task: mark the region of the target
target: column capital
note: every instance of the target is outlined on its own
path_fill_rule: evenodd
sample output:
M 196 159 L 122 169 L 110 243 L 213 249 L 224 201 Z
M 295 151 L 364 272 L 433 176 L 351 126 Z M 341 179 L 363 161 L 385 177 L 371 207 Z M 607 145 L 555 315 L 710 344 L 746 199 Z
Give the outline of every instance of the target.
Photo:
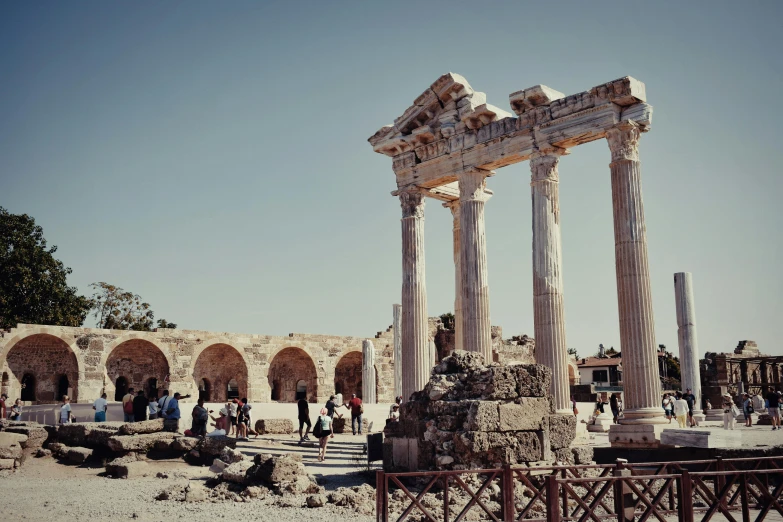
M 624 160 L 639 161 L 638 148 L 638 144 L 641 132 L 640 125 L 633 121 L 622 121 L 608 130 L 606 136 L 611 153 L 613 162 Z
M 484 202 L 488 201 L 492 194 L 491 191 L 486 191 L 486 178 L 493 175 L 494 171 L 473 168 L 464 170 L 461 172 L 457 173 L 460 195 L 459 202 L 472 201 L 477 201 Z
M 400 199 L 403 214 L 403 218 L 408 218 L 412 217 L 419 218 L 424 218 L 425 195 L 418 189 L 401 190 L 398 195 Z

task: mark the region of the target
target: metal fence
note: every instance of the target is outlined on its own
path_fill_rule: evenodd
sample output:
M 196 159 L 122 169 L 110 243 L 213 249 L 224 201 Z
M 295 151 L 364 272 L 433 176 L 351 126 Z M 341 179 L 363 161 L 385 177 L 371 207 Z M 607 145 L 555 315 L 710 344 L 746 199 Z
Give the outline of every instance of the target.
M 466 518 L 507 522 L 635 520 L 639 521 L 656 520 L 708 521 L 717 516 L 732 521 L 764 520 L 771 512 L 783 516 L 781 497 L 783 490 L 783 473 L 777 456 L 752 459 L 719 459 L 709 460 L 631 464 L 620 460 L 614 465 L 596 465 L 531 467 L 509 466 L 495 469 L 394 473 L 377 472 L 376 514 L 378 522 L 413 520 L 457 522 Z M 417 481 L 418 487 L 410 487 Z

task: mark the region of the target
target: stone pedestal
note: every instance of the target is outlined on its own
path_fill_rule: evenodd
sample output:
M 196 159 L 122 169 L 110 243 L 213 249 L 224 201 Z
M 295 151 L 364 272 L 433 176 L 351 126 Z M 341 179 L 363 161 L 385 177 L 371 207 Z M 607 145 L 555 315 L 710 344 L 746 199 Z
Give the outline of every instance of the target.
M 660 438 L 661 444 L 670 446 L 674 446 L 698 448 L 735 448 L 742 447 L 742 432 L 735 430 L 724 430 L 720 428 L 710 429 L 677 429 L 667 428 L 662 431 Z
M 587 424 L 587 432 L 608 432 L 613 425 L 613 416 L 609 413 L 602 413 L 595 418 L 595 424 Z
M 551 390 L 556 413 L 571 413 L 568 371 L 568 358 L 565 329 L 561 251 L 558 168 L 559 156 L 566 152 L 561 149 L 544 153 L 535 153 L 530 161 L 531 175 L 532 210 L 532 254 L 534 305 L 534 336 L 536 340 L 535 361 L 551 368 L 553 373 Z
M 653 448 L 664 447 L 660 439 L 662 432 L 670 426 L 666 420 L 667 424 L 618 424 L 612 425 L 609 431 L 609 440 L 612 447 L 629 448 Z
M 693 293 L 691 273 L 683 272 L 674 274 L 676 314 L 678 329 L 678 337 L 681 371 L 681 382 L 683 391 L 690 387 L 695 398 L 693 417 L 699 422 L 706 419 L 702 409 L 701 379 L 699 365 L 700 361 L 695 320 L 695 305 Z
M 624 417 L 619 421 L 623 424 L 650 424 L 667 423 L 660 403 L 662 394 L 660 385 L 648 262 L 647 245 L 641 182 L 641 171 L 638 153 L 639 125 L 631 121 L 623 121 L 607 131 L 607 139 L 612 157 L 611 172 L 615 244 L 615 254 L 621 346 L 623 358 L 623 375 L 625 402 Z M 640 440 L 648 440 L 651 445 L 658 444 L 651 431 L 642 438 L 632 434 L 635 445 Z M 613 446 L 615 438 L 611 438 Z

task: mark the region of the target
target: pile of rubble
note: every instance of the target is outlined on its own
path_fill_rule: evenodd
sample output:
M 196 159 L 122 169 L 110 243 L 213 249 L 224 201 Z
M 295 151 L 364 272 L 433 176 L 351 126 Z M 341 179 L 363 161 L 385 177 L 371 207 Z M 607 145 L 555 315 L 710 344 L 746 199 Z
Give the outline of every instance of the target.
M 400 423 L 390 423 L 385 430 L 384 453 L 384 468 L 388 471 L 435 469 L 476 469 L 519 464 L 535 465 L 540 463 L 590 461 L 589 448 L 570 449 L 576 434 L 576 419 L 574 415 L 554 414 L 550 395 L 551 369 L 541 365 L 485 365 L 481 355 L 473 352 L 458 351 L 445 358 L 433 369 L 431 378 L 423 390 L 412 395 L 411 400 L 401 406 Z

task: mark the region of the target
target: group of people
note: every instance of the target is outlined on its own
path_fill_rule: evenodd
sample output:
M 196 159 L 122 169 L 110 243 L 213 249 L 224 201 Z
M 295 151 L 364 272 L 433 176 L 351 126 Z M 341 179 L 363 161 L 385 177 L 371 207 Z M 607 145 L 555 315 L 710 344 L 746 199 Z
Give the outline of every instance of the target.
M 613 423 L 617 424 L 623 412 L 623 404 L 619 393 L 612 393 L 608 400 L 609 400 L 608 405 L 613 417 Z M 598 399 L 595 406 L 594 417 L 596 417 L 601 414 L 605 413 L 607 401 L 607 397 L 606 393 L 602 393 Z M 573 412 L 577 415 L 578 411 L 574 397 L 572 395 L 571 399 Z
M 21 418 L 22 410 L 22 403 L 21 399 L 17 399 L 9 408 L 7 405 L 8 398 L 7 394 L 4 393 L 0 395 L 0 418 L 3 419 L 14 420 L 18 420 Z
M 192 411 L 192 424 L 191 429 L 186 431 L 185 435 L 200 436 L 218 436 L 222 435 L 233 436 L 240 440 L 248 440 L 248 435 L 252 434 L 257 438 L 258 434 L 251 426 L 251 406 L 246 398 L 229 400 L 219 411 L 217 417 L 213 416 L 214 411 L 204 408 L 204 398 L 199 398 L 197 404 Z M 215 430 L 207 434 L 207 425 L 210 418 L 214 422 Z
M 668 393 L 664 394 L 662 404 L 666 417 L 671 425 L 672 420 L 676 420 L 680 428 L 693 427 L 699 427 L 698 419 L 693 415 L 696 398 L 691 388 L 686 388 L 686 392 L 677 391 L 673 394 Z
M 762 400 L 760 396 L 752 396 L 747 393 L 743 393 L 740 400 L 741 406 L 740 410 L 731 394 L 727 393 L 722 397 L 722 402 L 724 429 L 731 430 L 735 429 L 735 421 L 741 412 L 744 418 L 744 427 L 752 427 L 752 414 L 755 413 Z M 780 409 L 783 402 L 783 393 L 780 391 L 770 390 L 765 396 L 763 400 L 767 415 L 769 416 L 773 431 L 781 429 L 780 420 Z M 709 402 L 707 408 L 711 409 Z

